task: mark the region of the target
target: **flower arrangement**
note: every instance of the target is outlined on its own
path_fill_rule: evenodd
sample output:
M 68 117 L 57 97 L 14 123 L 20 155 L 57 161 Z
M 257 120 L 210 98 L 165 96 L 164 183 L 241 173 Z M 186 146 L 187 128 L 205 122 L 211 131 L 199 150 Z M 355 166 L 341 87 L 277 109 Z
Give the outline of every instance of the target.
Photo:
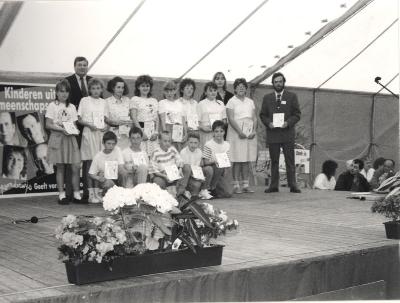
M 61 243 L 59 250 L 61 259 L 77 264 L 85 262 L 107 262 L 120 256 L 144 254 L 155 252 L 189 248 L 196 252 L 196 247 L 204 247 L 212 245 L 212 240 L 238 227 L 238 221 L 230 219 L 224 211 L 214 207 L 210 204 L 180 196 L 178 201 L 167 191 L 162 189 L 154 183 L 145 183 L 138 185 L 131 189 L 115 186 L 109 189 L 103 200 L 103 207 L 109 213 L 104 217 L 94 217 L 69 215 L 63 218 L 56 230 L 56 237 Z
M 388 218 L 389 218 L 393 221 L 399 221 L 400 219 L 400 187 L 396 187 L 388 194 L 385 197 L 374 202 L 371 208 L 372 212 L 381 214 Z

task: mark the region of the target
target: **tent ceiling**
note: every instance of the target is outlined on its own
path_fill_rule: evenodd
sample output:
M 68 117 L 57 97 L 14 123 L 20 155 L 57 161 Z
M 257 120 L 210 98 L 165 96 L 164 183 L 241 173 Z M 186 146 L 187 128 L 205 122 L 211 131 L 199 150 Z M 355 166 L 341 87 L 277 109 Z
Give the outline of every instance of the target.
M 261 0 L 166 0 L 147 0 L 144 4 L 91 70 L 92 74 L 138 75 L 144 73 L 160 77 L 179 77 L 217 43 L 262 2 Z M 83 55 L 92 61 L 140 2 L 139 0 L 126 1 L 30 1 L 24 3 L 0 50 L 0 69 L 11 71 L 44 72 L 71 72 L 73 57 Z M 271 66 L 297 46 L 303 43 L 326 23 L 340 16 L 354 4 L 357 0 L 270 0 L 202 62 L 186 75 L 198 79 L 210 79 L 215 71 L 222 70 L 232 82 L 237 77 L 252 79 Z M 315 46 L 281 69 L 287 76 L 289 85 L 311 87 L 317 87 L 374 38 L 398 16 L 397 0 L 375 0 L 358 14 Z M 383 78 L 383 82 L 398 73 L 398 24 L 395 25 L 364 53 L 323 87 L 367 91 L 375 91 L 379 88 L 372 80 L 377 74 Z M 398 81 L 393 81 L 391 88 L 398 92 Z

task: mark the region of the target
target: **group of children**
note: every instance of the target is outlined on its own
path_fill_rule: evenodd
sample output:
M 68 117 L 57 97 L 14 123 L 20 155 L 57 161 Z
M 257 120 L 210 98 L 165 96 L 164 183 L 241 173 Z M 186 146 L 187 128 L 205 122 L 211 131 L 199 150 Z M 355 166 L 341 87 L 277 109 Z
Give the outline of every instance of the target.
M 175 188 L 177 196 L 185 193 L 207 199 L 214 197 L 229 197 L 233 192 L 230 167 L 230 145 L 224 138 L 227 120 L 226 109 L 224 103 L 216 99 L 217 89 L 215 82 L 206 83 L 204 91 L 206 98 L 199 102 L 192 100 L 196 85 L 192 79 L 183 79 L 179 85 L 180 98 L 176 98 L 177 86 L 172 80 L 164 85 L 164 99 L 158 102 L 151 94 L 153 83 L 151 76 L 144 75 L 138 77 L 135 83 L 134 97 L 128 98 L 128 86 L 122 78 L 116 77 L 109 81 L 107 90 L 113 95 L 106 99 L 101 98 L 104 86 L 101 80 L 92 77 L 88 83 L 89 96 L 82 98 L 78 108 L 69 103 L 68 96 L 71 89 L 68 81 L 62 80 L 56 84 L 56 100 L 49 104 L 46 114 L 46 126 L 50 131 L 48 153 L 49 161 L 57 166 L 56 173 L 60 204 L 68 204 L 64 188 L 65 164 L 71 165 L 71 178 L 74 194 L 74 202 L 78 203 L 82 200 L 79 189 L 79 173 L 82 162 L 82 176 L 86 181 L 90 203 L 100 203 L 105 191 L 116 184 L 126 187 L 132 187 L 139 183 L 154 182 L 162 188 Z M 77 131 L 79 127 L 83 127 L 82 132 Z M 247 184 L 247 192 L 251 192 Z

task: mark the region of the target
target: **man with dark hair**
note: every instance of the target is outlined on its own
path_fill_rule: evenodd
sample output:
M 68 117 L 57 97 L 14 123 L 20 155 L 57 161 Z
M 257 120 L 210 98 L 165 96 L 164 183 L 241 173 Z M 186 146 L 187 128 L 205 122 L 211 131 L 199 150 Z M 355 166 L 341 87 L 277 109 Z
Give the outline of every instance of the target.
M 70 85 L 71 89 L 69 95 L 69 99 L 70 103 L 75 105 L 76 109 L 78 109 L 80 102 L 82 98 L 88 96 L 88 82 L 93 77 L 87 76 L 88 68 L 88 61 L 85 57 L 79 56 L 74 59 L 74 67 L 75 73 L 65 78 L 67 79 Z M 88 194 L 86 178 L 83 178 L 83 194 L 82 201 L 87 200 L 89 194 Z M 72 200 L 73 192 L 72 188 L 70 183 L 66 183 L 66 192 L 67 198 Z M 81 143 L 83 126 L 78 123 L 78 127 L 80 134 L 77 138 L 78 144 L 80 148 Z M 66 179 L 70 180 L 71 170 L 70 165 L 67 165 L 66 174 Z
M 274 88 L 274 92 L 264 96 L 260 116 L 263 123 L 266 127 L 266 132 L 267 136 L 266 140 L 269 147 L 271 162 L 271 182 L 269 188 L 265 189 L 265 193 L 279 192 L 279 163 L 280 149 L 282 148 L 285 159 L 288 186 L 290 187 L 290 192 L 295 193 L 301 193 L 296 184 L 294 156 L 295 130 L 295 124 L 300 120 L 301 112 L 296 94 L 285 90 L 285 85 L 286 79 L 282 73 L 275 73 L 272 78 L 272 84 Z
M 364 167 L 364 162 L 359 159 L 355 159 L 351 165 L 351 169 L 346 171 L 339 175 L 339 177 L 334 190 L 343 191 L 366 192 L 368 192 L 370 189 L 369 183 L 366 179 L 360 172 Z

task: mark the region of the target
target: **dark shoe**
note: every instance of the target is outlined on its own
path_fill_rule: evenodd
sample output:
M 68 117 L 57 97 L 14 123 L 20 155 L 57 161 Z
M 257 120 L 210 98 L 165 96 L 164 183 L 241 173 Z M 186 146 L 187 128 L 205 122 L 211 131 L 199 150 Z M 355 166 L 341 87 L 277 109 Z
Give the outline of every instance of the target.
M 68 205 L 69 204 L 69 200 L 66 198 L 62 198 L 64 199 L 59 200 L 61 199 L 58 199 L 58 204 L 63 205 Z
M 218 195 L 216 189 L 212 189 L 214 190 L 209 190 L 210 193 L 213 197 L 209 200 L 216 199 L 218 198 Z
M 301 190 L 297 188 L 291 188 L 290 191 L 292 193 L 301 193 Z
M 268 193 L 279 192 L 279 189 L 277 188 L 268 188 L 263 192 Z
M 83 199 L 83 197 L 81 200 L 74 198 L 73 201 L 73 203 L 78 204 L 88 204 L 88 200 L 87 199 Z

